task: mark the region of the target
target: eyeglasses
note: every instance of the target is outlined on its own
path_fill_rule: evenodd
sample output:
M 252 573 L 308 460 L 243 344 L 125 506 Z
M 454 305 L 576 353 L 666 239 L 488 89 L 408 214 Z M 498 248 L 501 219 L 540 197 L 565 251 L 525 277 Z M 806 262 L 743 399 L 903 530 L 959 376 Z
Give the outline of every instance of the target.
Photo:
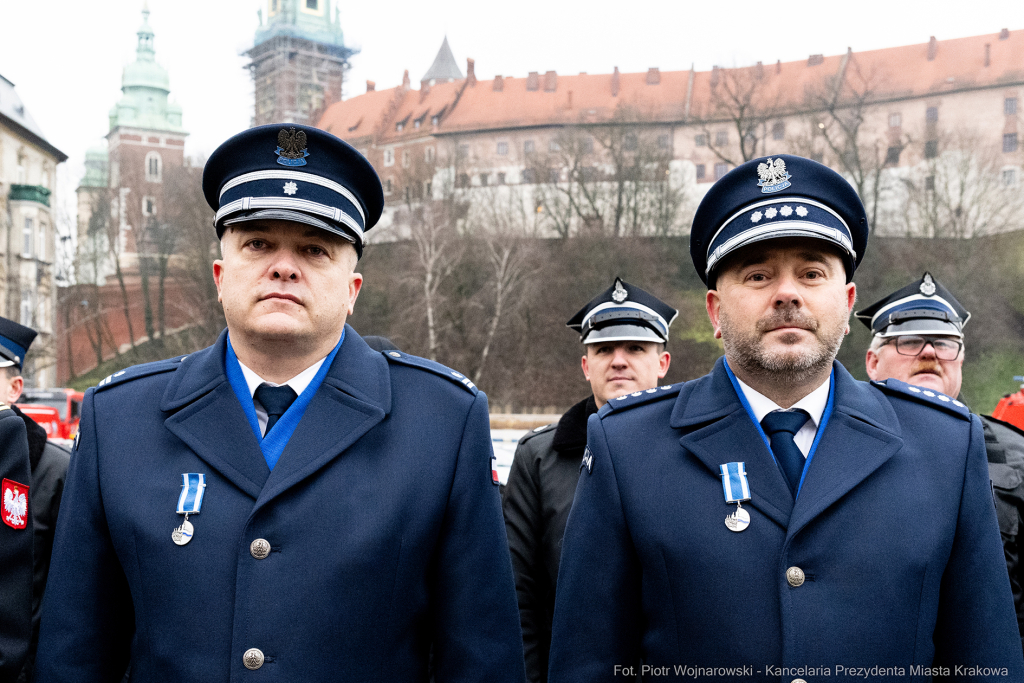
M 954 339 L 916 336 L 917 335 L 900 335 L 886 340 L 883 345 L 895 343 L 897 353 L 907 356 L 917 356 L 922 353 L 926 345 L 930 344 L 933 348 L 936 356 L 940 360 L 953 360 L 957 359 L 963 346 L 962 342 Z

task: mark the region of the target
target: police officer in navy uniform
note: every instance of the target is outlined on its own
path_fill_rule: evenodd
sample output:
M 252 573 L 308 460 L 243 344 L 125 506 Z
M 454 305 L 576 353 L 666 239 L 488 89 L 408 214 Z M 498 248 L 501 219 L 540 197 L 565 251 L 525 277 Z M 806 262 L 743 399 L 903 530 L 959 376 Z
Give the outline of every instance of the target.
M 208 159 L 203 182 L 223 251 L 213 270 L 228 327 L 213 346 L 193 354 L 118 372 L 87 393 L 67 483 L 43 612 L 37 670 L 40 683 L 118 680 L 130 661 L 132 681 L 427 681 L 428 652 L 432 646 L 436 681 L 520 681 L 525 677 L 512 573 L 496 484 L 492 481 L 487 399 L 463 374 L 399 351 L 374 352 L 346 322 L 363 282 L 355 268 L 365 232 L 377 222 L 384 206 L 381 185 L 370 164 L 345 142 L 312 127 L 275 125 L 253 128 L 226 141 Z
M 70 455 L 68 448 L 48 440 L 46 430 L 25 414 L 15 405 L 22 393 L 24 386 L 22 371 L 25 356 L 37 335 L 37 331 L 5 318 L 0 317 L 0 393 L 0 397 L 23 422 L 26 430 L 30 468 L 29 509 L 33 530 L 32 620 L 31 636 L 26 663 L 18 679 L 19 683 L 32 680 L 32 669 L 38 638 L 40 611 L 52 552 L 54 532 Z
M 959 397 L 962 380 L 962 367 L 966 352 L 963 329 L 972 316 L 939 281 L 927 272 L 921 278 L 860 311 L 855 314 L 874 334 L 866 356 L 866 371 L 872 380 L 896 379 L 949 398 Z M 979 416 L 984 430 L 989 473 L 995 495 L 997 515 L 1019 628 L 1024 631 L 1024 543 L 1024 434 L 1017 427 L 988 416 Z
M 737 167 L 712 187 L 697 209 L 691 235 L 691 257 L 708 288 L 707 311 L 726 352 L 707 376 L 663 390 L 611 400 L 588 425 L 588 456 L 565 531 L 554 617 L 549 681 L 606 681 L 630 666 L 664 680 L 696 678 L 813 682 L 871 671 L 872 680 L 903 681 L 912 676 L 948 676 L 955 680 L 1022 680 L 1024 667 L 990 490 L 981 422 L 959 401 L 923 393 L 897 380 L 862 384 L 834 361 L 855 303 L 854 270 L 867 247 L 868 227 L 862 204 L 848 182 L 827 167 L 792 155 L 757 159 Z M 994 667 L 992 673 L 954 667 Z
M 33 581 L 33 506 L 31 468 L 25 424 L 7 403 L 0 402 L 0 681 L 15 681 L 27 661 L 32 633 Z M 10 321 L 0 318 L 0 368 L 12 367 L 23 362 L 29 344 L 21 345 L 18 333 L 11 334 Z
M 569 409 L 558 422 L 526 433 L 518 444 L 504 494 L 503 507 L 518 594 L 528 681 L 546 681 L 552 617 L 562 537 L 580 473 L 589 416 L 614 397 L 639 391 L 652 391 L 668 371 L 671 356 L 665 350 L 669 328 L 678 312 L 641 288 L 616 278 L 614 284 L 589 302 L 567 322 L 567 326 L 579 334 L 585 350 L 580 365 L 591 387 L 592 394 Z

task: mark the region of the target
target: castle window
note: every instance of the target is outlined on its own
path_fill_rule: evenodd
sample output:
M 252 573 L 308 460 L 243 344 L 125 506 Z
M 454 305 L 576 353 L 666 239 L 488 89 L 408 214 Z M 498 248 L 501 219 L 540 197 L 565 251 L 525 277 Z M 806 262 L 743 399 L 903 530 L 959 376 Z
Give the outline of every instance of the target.
M 1004 98 L 1004 114 L 1008 116 L 1017 115 L 1017 97 Z
M 938 121 L 938 108 L 933 106 L 926 109 L 926 122 L 930 123 L 934 123 Z
M 33 254 L 32 251 L 34 232 L 34 222 L 32 218 L 27 217 L 24 219 L 23 230 L 23 246 L 22 255 L 27 258 L 32 258 Z
M 935 175 L 930 175 L 925 178 L 925 190 L 928 192 L 934 192 L 935 188 Z
M 560 145 L 558 141 L 552 138 L 549 142 L 549 152 L 556 152 L 560 150 Z
M 145 162 L 146 182 L 161 182 L 162 170 L 162 161 L 158 152 L 151 152 L 146 155 Z
M 270 13 L 273 14 L 277 13 L 278 9 L 279 0 L 270 0 Z
M 703 147 L 707 145 L 707 134 L 697 134 L 694 138 L 694 143 L 696 147 Z
M 1009 153 L 1012 152 L 1016 152 L 1018 148 L 1018 137 L 1017 133 L 1003 134 L 1003 152 Z
M 501 172 L 497 173 L 497 184 L 500 185 L 505 185 L 506 183 L 506 175 L 504 172 Z
M 928 140 L 925 144 L 925 148 L 924 155 L 926 159 L 932 159 L 938 156 L 938 140 Z
M 638 139 L 636 133 L 629 133 L 624 136 L 623 147 L 626 151 L 633 151 L 637 149 L 638 145 Z
M 319 0 L 305 0 L 305 4 L 307 9 L 317 11 L 319 8 L 318 3 L 319 5 Z
M 145 196 L 142 201 L 142 214 L 145 216 L 151 216 L 156 215 L 155 198 L 151 196 Z
M 463 159 L 468 158 L 469 154 L 469 144 L 459 144 L 458 151 L 459 157 Z
M 531 168 L 528 168 L 523 170 L 521 177 L 521 183 L 532 184 L 536 182 L 536 174 L 535 170 Z
M 1017 183 L 1017 176 L 1015 168 L 1007 168 L 1002 170 L 1002 181 L 1004 186 L 1009 187 L 1014 187 Z
M 405 168 L 409 168 L 411 164 L 411 156 L 410 151 L 406 150 L 402 152 L 402 166 Z
M 466 188 L 470 186 L 470 178 L 468 174 L 462 173 L 464 174 L 459 174 L 456 184 L 457 188 Z
M 702 180 L 706 178 L 706 164 L 696 164 L 695 168 L 696 178 L 698 180 Z
M 483 186 L 487 186 L 489 181 L 489 176 L 487 173 L 484 173 L 480 174 L 480 185 Z
M 434 159 L 434 155 L 435 151 L 433 147 L 426 147 L 424 153 L 424 159 L 426 163 L 432 163 Z
M 890 113 L 888 121 L 890 128 L 901 128 L 901 113 Z
M 714 168 L 715 180 L 721 179 L 728 171 L 728 165 L 724 163 L 717 163 Z
M 523 150 L 525 154 L 529 154 L 535 152 L 535 144 L 533 140 L 526 140 L 523 144 Z
M 720 131 L 715 133 L 715 145 L 719 147 L 727 146 L 728 142 L 728 132 L 724 131 Z
M 496 150 L 498 155 L 504 156 L 508 154 L 508 143 L 503 141 L 497 143 L 497 148 Z
M 781 121 L 776 121 L 778 122 L 773 123 L 772 130 L 772 140 L 783 140 L 785 137 L 785 123 Z
M 670 136 L 666 134 L 658 135 L 657 142 L 659 149 L 670 149 Z
M 885 164 L 888 166 L 893 166 L 898 165 L 902 148 L 898 146 L 890 146 L 887 150 Z
M 389 167 L 394 165 L 395 158 L 394 157 L 394 150 L 389 148 L 384 150 L 383 158 L 385 167 Z
M 387 178 L 384 182 L 383 190 L 385 195 L 390 195 L 393 191 L 393 182 L 391 178 Z
M 23 289 L 21 293 L 20 322 L 26 326 L 33 326 L 33 311 L 32 292 L 28 289 Z

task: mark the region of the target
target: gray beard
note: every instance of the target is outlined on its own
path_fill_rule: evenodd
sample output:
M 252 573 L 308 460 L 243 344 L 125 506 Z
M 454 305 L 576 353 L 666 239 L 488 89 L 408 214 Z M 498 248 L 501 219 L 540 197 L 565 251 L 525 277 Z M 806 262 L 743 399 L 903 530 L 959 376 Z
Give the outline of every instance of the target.
M 753 331 L 742 330 L 729 319 L 724 310 L 720 312 L 721 332 L 727 358 L 747 373 L 759 377 L 776 386 L 797 385 L 825 372 L 832 365 L 845 335 L 846 319 L 839 320 L 833 329 L 823 329 L 819 321 L 803 315 L 795 308 L 779 309 L 770 317 L 759 320 Z M 796 323 L 809 329 L 815 336 L 818 343 L 813 349 L 799 355 L 777 355 L 768 353 L 763 346 L 763 334 L 783 323 Z

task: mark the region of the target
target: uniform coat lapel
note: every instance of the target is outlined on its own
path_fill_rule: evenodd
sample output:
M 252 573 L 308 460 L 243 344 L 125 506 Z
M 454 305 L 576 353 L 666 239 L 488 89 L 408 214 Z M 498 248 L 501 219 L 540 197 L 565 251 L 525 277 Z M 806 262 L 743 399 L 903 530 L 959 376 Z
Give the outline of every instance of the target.
M 170 413 L 163 424 L 202 459 L 227 479 L 254 498 L 258 498 L 270 474 L 268 467 L 243 410 L 227 379 L 224 364 L 227 336 L 224 330 L 214 345 L 186 357 L 169 382 L 161 402 L 161 410 Z
M 834 410 L 808 469 L 793 514 L 788 532 L 790 537 L 885 464 L 903 445 L 898 421 L 890 403 L 884 400 L 867 384 L 856 381 L 839 362 L 834 362 L 835 387 Z
M 687 430 L 680 440 L 682 447 L 701 460 L 715 478 L 720 478 L 722 463 L 744 461 L 751 493 L 751 504 L 785 529 L 789 524 L 793 503 L 789 488 L 769 450 L 737 396 L 724 367 L 724 359 L 720 358 L 710 374 L 684 386 L 677 400 L 669 422 L 673 428 Z
M 320 387 L 308 407 L 269 478 L 257 504 L 257 508 L 326 465 L 382 420 L 391 409 L 390 376 L 388 364 L 380 353 L 371 349 L 351 327 L 346 326 L 345 339 Z
M 369 348 L 351 327 L 346 327 L 345 341 L 272 472 L 267 465 L 255 436 L 227 378 L 224 365 L 227 336 L 224 332 L 214 345 L 186 358 L 169 383 L 162 399 L 161 410 L 172 413 L 165 420 L 165 427 L 188 445 L 196 454 L 230 481 L 258 501 L 258 507 L 327 464 L 383 419 L 391 407 L 390 380 L 387 362 L 380 354 Z

